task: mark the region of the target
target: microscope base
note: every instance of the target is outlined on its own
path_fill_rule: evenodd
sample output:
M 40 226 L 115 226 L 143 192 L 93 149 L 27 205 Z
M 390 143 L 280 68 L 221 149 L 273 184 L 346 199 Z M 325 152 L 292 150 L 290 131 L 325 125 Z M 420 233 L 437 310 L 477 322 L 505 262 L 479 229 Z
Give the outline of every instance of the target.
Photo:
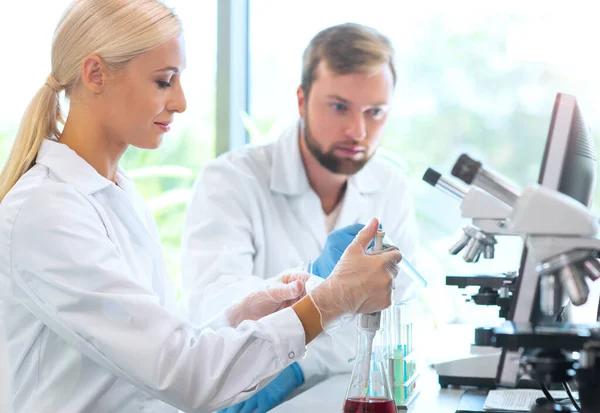
M 439 375 L 439 383 L 442 388 L 457 387 L 473 387 L 483 389 L 494 389 L 496 386 L 496 378 L 486 378 L 459 376 L 449 376 Z
M 439 377 L 439 383 L 441 387 L 446 388 L 449 386 L 472 386 L 486 388 L 495 388 L 497 370 L 501 354 L 501 349 L 489 347 L 482 347 L 472 346 L 471 355 L 463 358 L 459 359 L 436 363 L 434 367 Z

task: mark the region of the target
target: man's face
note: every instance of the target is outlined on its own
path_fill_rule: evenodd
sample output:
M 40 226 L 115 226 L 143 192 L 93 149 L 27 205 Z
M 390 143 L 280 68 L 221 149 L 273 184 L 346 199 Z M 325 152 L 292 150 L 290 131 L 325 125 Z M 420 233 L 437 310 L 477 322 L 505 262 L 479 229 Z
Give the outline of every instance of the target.
M 298 89 L 299 112 L 304 121 L 304 138 L 308 148 L 322 166 L 335 173 L 349 175 L 358 172 L 374 154 L 380 142 L 383 129 L 391 103 L 394 89 L 392 71 L 386 63 L 377 71 L 366 73 L 362 72 L 340 75 L 333 73 L 323 60 L 316 70 L 316 79 L 313 83 L 307 100 L 301 88 Z

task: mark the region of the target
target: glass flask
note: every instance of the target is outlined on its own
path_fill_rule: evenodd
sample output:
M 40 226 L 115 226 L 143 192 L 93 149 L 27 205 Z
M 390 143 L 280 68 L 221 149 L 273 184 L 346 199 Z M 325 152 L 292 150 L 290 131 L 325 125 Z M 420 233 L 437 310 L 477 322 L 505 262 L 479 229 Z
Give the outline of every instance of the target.
M 357 353 L 349 385 L 346 394 L 343 411 L 345 413 L 396 413 L 396 406 L 394 401 L 386 372 L 384 368 L 383 355 L 379 348 L 373 349 L 373 343 L 375 336 L 379 334 L 377 329 L 372 328 L 359 318 L 358 333 L 358 344 Z

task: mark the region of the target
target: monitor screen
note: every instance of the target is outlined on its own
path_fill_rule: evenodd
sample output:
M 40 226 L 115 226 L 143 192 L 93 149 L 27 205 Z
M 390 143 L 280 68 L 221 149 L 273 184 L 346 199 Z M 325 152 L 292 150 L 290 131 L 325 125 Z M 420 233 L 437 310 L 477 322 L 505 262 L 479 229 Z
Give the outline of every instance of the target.
M 556 98 L 550 127 L 540 171 L 538 183 L 544 186 L 556 189 L 589 207 L 591 202 L 595 185 L 596 173 L 596 158 L 593 138 L 590 131 L 585 122 L 575 98 L 572 96 L 559 93 Z
M 595 186 L 596 172 L 596 158 L 593 137 L 583 118 L 575 97 L 558 92 L 556 97 L 542 161 L 538 183 L 543 186 L 557 190 L 590 207 Z M 543 321 L 538 302 L 536 262 L 528 256 L 526 247 L 524 248 L 513 298 L 513 304 L 507 320 L 518 322 L 534 322 Z M 500 361 L 497 379 L 500 384 L 514 385 L 518 377 L 518 366 L 519 354 L 504 350 Z

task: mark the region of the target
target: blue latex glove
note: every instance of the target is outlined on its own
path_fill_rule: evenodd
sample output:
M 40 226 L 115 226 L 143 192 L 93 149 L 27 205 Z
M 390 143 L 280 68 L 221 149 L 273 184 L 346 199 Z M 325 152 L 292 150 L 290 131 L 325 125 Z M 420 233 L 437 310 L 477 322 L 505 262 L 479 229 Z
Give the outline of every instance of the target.
M 243 402 L 220 411 L 218 413 L 261 413 L 269 411 L 285 400 L 293 391 L 304 383 L 304 376 L 301 369 L 297 363 L 294 363 L 285 369 L 274 379 L 266 386 L 251 397 Z
M 312 263 L 311 273 L 325 279 L 329 276 L 344 252 L 349 245 L 364 226 L 363 224 L 353 224 L 332 232 L 328 235 L 324 249 L 320 256 Z

